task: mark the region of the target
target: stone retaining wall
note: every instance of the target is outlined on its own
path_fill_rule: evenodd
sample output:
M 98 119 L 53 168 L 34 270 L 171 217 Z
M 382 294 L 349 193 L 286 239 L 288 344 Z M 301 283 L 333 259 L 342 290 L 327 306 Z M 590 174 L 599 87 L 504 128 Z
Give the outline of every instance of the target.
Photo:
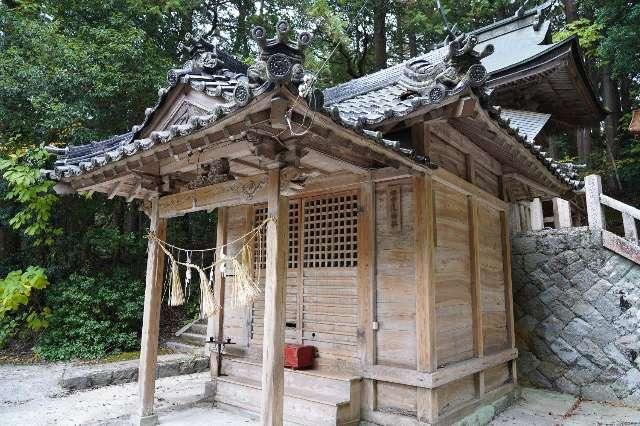
M 514 306 L 519 357 L 517 364 L 520 378 L 538 386 L 578 395 L 595 400 L 620 400 L 633 404 L 640 404 L 640 266 L 602 247 L 601 237 L 584 228 L 552 229 L 516 234 L 512 238 L 512 255 Z

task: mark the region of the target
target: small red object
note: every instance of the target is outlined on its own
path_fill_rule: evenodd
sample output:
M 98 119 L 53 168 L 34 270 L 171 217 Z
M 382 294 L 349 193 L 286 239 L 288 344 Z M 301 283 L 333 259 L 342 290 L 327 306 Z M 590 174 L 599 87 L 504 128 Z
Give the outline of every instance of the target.
M 313 367 L 313 360 L 315 356 L 315 347 L 292 344 L 286 344 L 284 351 L 284 361 L 285 367 L 289 367 L 295 370 L 309 368 Z

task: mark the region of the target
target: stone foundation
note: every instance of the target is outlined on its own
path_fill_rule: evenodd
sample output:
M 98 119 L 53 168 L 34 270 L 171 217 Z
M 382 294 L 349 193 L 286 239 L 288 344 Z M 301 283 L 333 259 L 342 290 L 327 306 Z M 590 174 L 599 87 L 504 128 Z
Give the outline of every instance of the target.
M 512 237 L 512 253 L 514 308 L 519 356 L 518 364 L 519 375 L 524 382 L 530 381 L 533 385 L 565 392 L 595 400 L 621 401 L 640 405 L 640 266 L 604 248 L 600 236 L 590 232 L 588 228 L 570 228 L 566 229 L 552 229 L 516 234 Z

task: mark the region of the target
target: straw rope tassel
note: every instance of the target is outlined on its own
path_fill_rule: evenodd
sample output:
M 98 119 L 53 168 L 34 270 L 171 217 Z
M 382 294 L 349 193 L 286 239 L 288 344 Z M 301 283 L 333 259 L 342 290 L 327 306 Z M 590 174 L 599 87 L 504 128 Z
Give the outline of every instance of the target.
M 199 274 L 200 281 L 201 299 L 202 302 L 201 307 L 202 314 L 207 318 L 211 317 L 218 311 L 218 307 L 215 303 L 214 297 L 208 280 L 205 271 L 201 268 L 195 266 Z
M 179 267 L 175 259 L 171 255 L 171 287 L 169 301 L 169 306 L 180 306 L 185 303 L 185 299 L 179 274 Z

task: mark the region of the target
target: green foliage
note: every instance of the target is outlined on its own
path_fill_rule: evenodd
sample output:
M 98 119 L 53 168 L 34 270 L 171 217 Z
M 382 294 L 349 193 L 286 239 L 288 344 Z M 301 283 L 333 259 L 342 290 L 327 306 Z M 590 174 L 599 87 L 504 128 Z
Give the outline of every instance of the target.
M 26 306 L 33 290 L 44 289 L 49 283 L 44 269 L 37 267 L 30 267 L 24 272 L 20 270 L 10 272 L 4 279 L 0 280 L 0 317 L 4 317 L 7 313 L 18 311 L 21 306 Z
M 0 280 L 0 348 L 4 346 L 10 339 L 16 335 L 25 323 L 29 330 L 37 332 L 47 327 L 51 312 L 51 308 L 45 307 L 39 311 L 37 301 L 33 294 L 35 290 L 42 290 L 46 288 L 49 282 L 44 269 L 31 266 L 25 271 L 18 270 L 10 272 L 4 279 Z
M 598 22 L 593 22 L 586 18 L 582 18 L 568 24 L 564 28 L 553 35 L 553 41 L 556 42 L 560 41 L 572 36 L 577 35 L 581 46 L 586 56 L 592 58 L 596 56 L 600 43 L 603 37 L 604 25 Z
M 0 172 L 4 172 L 1 177 L 8 182 L 8 191 L 4 193 L 4 200 L 19 202 L 21 207 L 9 221 L 9 225 L 17 230 L 22 230 L 28 236 L 34 238 L 35 245 L 49 245 L 53 244 L 54 237 L 61 234 L 61 229 L 52 227 L 50 223 L 53 208 L 57 200 L 56 196 L 50 193 L 51 188 L 56 184 L 52 181 L 43 179 L 40 174 L 40 170 L 49 155 L 42 149 L 33 149 L 26 152 L 20 151 L 11 154 L 6 158 L 0 158 Z
M 37 345 L 36 352 L 47 360 L 64 360 L 76 358 L 90 359 L 102 357 L 109 353 L 137 350 L 139 348 L 138 335 L 141 325 L 144 296 L 144 284 L 140 280 L 132 279 L 125 270 L 116 268 L 112 275 L 101 274 L 92 276 L 73 273 L 69 278 L 53 284 L 48 292 L 47 303 L 56 308 L 49 319 L 49 327 L 45 329 Z

